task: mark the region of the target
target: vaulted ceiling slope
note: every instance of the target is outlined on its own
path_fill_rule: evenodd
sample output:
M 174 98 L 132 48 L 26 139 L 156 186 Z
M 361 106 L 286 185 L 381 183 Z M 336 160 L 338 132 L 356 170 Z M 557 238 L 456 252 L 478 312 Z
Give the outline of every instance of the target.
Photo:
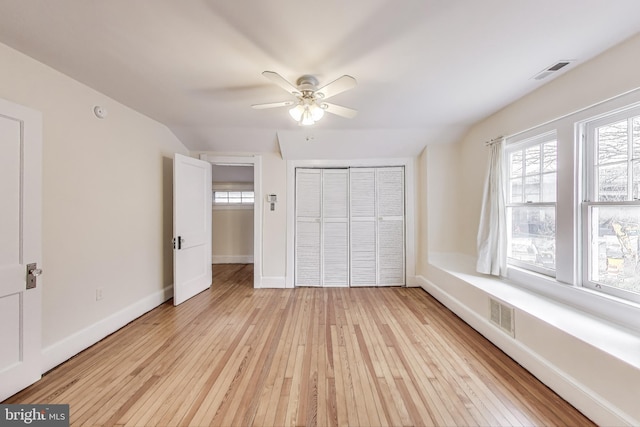
M 297 137 L 358 142 L 361 157 L 415 154 L 427 143 L 447 143 L 459 137 L 471 125 L 552 79 L 538 81 L 531 77 L 560 60 L 576 60 L 557 74 L 561 74 L 639 32 L 640 0 L 322 0 L 241 0 L 120 0 L 98 1 L 76 0 L 0 0 L 0 41 L 167 125 L 190 150 L 236 151 L 277 151 L 277 132 L 293 140 Z M 332 98 L 332 102 L 358 109 L 358 116 L 350 120 L 328 114 L 311 129 L 299 127 L 289 116 L 286 107 L 266 110 L 252 110 L 250 104 L 286 100 L 292 97 L 260 75 L 263 70 L 274 70 L 293 83 L 301 74 L 314 74 L 322 85 L 346 73 L 356 78 L 359 86 Z M 372 144 L 364 154 L 360 148 Z

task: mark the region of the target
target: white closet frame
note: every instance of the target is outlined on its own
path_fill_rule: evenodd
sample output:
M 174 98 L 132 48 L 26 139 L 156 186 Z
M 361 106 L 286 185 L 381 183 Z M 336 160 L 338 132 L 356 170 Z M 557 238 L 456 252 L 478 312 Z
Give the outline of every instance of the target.
M 405 171 L 405 192 L 404 196 L 405 204 L 405 282 L 407 286 L 418 286 L 415 274 L 415 204 L 416 200 L 415 189 L 415 158 L 409 158 L 388 159 L 344 160 L 287 160 L 287 195 L 286 199 L 287 223 L 286 250 L 287 254 L 285 286 L 293 289 L 295 278 L 295 224 L 296 220 L 295 205 L 295 192 L 296 168 L 335 168 L 403 166 Z

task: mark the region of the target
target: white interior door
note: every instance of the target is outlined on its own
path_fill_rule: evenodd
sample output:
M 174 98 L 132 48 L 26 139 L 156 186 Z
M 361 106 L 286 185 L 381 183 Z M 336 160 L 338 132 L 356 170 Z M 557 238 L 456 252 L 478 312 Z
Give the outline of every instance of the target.
M 0 389 L 0 402 L 41 378 L 41 279 L 37 279 L 41 262 L 41 148 L 42 142 L 40 113 L 0 99 Z M 31 279 L 27 284 L 27 275 Z M 37 264 L 28 268 L 31 263 Z
M 210 287 L 212 279 L 211 250 L 212 237 L 211 233 L 212 193 L 212 167 L 210 163 L 175 153 L 174 163 L 174 306 L 179 304 Z

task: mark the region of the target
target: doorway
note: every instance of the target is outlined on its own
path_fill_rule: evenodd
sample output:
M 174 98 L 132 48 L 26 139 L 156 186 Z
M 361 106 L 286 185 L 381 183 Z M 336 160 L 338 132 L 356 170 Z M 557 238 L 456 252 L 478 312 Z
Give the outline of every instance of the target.
M 212 169 L 212 188 L 213 192 L 212 221 L 212 264 L 254 264 L 253 232 L 254 202 L 255 202 L 253 165 L 227 165 L 213 164 Z
M 212 164 L 212 169 L 218 166 L 227 166 L 250 167 L 253 172 L 253 188 L 254 202 L 252 211 L 253 213 L 253 236 L 252 240 L 253 248 L 253 284 L 254 288 L 260 288 L 262 281 L 262 226 L 261 215 L 263 203 L 262 198 L 262 159 L 260 155 L 250 156 L 221 156 L 206 154 L 201 154 L 199 159 L 207 161 Z M 211 180 L 217 180 L 213 176 Z

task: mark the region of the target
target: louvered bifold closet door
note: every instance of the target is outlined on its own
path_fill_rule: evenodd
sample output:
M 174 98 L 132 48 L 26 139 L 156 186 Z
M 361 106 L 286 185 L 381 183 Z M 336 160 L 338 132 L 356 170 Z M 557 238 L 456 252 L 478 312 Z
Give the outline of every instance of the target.
M 405 284 L 405 273 L 404 216 L 405 212 L 404 197 L 404 167 L 399 167 L 376 168 L 376 189 L 378 240 L 378 286 L 392 286 Z
M 350 258 L 351 256 L 350 281 L 351 286 L 377 286 L 377 242 L 376 205 L 376 168 L 350 168 L 350 215 L 351 237 Z
M 295 205 L 296 218 L 295 241 L 295 285 L 300 286 L 321 286 L 321 221 L 322 189 L 322 170 L 310 169 L 296 169 L 296 194 Z
M 345 287 L 349 285 L 349 190 L 348 186 L 349 180 L 349 169 L 323 169 L 322 174 L 322 269 L 321 274 L 323 287 Z

